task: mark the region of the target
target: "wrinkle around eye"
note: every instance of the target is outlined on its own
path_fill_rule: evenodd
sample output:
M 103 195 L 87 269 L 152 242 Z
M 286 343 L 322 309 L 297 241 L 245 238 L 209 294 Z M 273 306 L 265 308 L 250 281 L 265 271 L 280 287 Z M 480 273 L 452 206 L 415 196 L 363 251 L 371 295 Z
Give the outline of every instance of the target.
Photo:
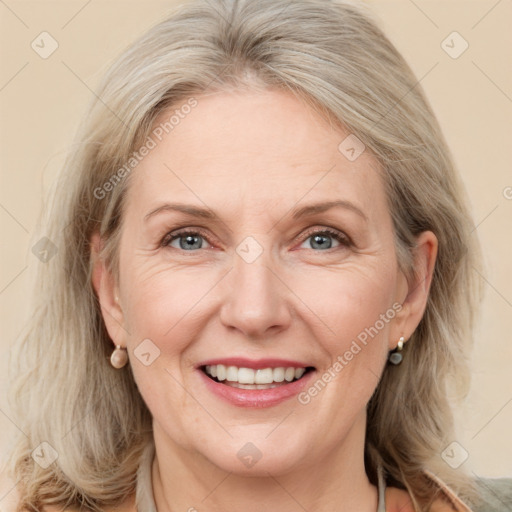
M 290 233 L 288 228 L 281 229 L 277 226 L 274 236 L 281 240 L 275 240 L 280 251 L 284 246 L 291 251 L 299 250 L 315 253 L 325 253 L 352 249 L 356 252 L 367 247 L 370 241 L 369 237 L 370 231 L 365 227 L 338 219 L 330 219 L 323 216 L 316 221 L 299 222 L 299 229 L 295 226 L 294 233 Z M 141 233 L 141 243 L 149 246 L 147 252 L 156 252 L 161 249 L 191 257 L 203 252 L 229 252 L 237 250 L 231 235 L 227 234 L 227 240 L 221 240 L 227 233 L 221 233 L 221 238 L 210 232 L 210 228 L 198 224 L 187 222 L 171 223 L 167 220 Z M 327 248 L 315 247 L 302 247 L 317 234 L 328 237 L 337 241 L 334 247 Z M 178 244 L 180 239 L 188 235 L 193 235 L 202 239 L 202 247 L 182 248 L 170 245 L 171 243 Z

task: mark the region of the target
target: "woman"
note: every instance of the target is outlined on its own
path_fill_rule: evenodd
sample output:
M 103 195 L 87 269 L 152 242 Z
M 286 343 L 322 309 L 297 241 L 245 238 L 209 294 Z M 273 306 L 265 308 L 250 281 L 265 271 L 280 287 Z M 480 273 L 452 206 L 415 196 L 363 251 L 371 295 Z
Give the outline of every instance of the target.
M 56 189 L 47 236 L 60 250 L 38 277 L 39 303 L 35 304 L 32 326 L 22 345 L 27 371 L 21 374 L 13 394 L 19 422 L 24 432 L 10 458 L 14 477 L 21 482 L 19 510 L 55 510 L 222 511 L 240 510 L 435 511 L 501 510 L 512 503 L 510 482 L 478 484 L 460 470 L 453 469 L 441 456 L 454 437 L 447 390 L 466 391 L 467 371 L 464 361 L 480 290 L 471 266 L 478 268 L 479 252 L 463 190 L 436 121 L 409 67 L 368 15 L 352 4 L 326 1 L 212 0 L 189 3 L 130 47 L 108 71 Z

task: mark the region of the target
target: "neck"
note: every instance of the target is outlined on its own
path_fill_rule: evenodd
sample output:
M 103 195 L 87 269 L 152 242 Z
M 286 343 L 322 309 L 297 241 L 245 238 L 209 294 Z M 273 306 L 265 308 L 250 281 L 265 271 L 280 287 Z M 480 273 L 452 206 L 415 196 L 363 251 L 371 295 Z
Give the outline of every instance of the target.
M 272 474 L 268 471 L 268 476 L 245 476 L 226 471 L 216 466 L 199 454 L 184 450 L 171 441 L 162 429 L 155 423 L 153 428 L 156 452 L 152 467 L 153 490 L 156 507 L 159 512 L 170 512 L 207 510 L 211 512 L 232 512 L 242 510 L 246 512 L 258 512 L 265 509 L 292 512 L 304 510 L 348 512 L 355 510 L 362 512 L 376 512 L 378 503 L 377 488 L 368 481 L 364 466 L 364 428 L 366 418 L 362 418 L 363 424 L 354 426 L 341 444 L 320 457 L 315 457 L 315 462 L 282 474 Z

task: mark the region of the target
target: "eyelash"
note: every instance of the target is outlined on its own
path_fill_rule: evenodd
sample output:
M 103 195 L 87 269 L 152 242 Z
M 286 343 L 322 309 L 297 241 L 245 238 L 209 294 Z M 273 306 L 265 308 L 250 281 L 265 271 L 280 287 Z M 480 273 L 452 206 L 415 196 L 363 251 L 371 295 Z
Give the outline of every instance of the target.
M 341 246 L 349 247 L 354 245 L 348 236 L 331 228 L 325 227 L 323 228 L 314 228 L 306 232 L 300 240 L 302 243 L 309 238 L 318 234 L 326 234 L 330 236 L 340 243 Z M 170 247 L 170 243 L 175 240 L 188 235 L 199 235 L 209 243 L 209 238 L 207 234 L 200 229 L 183 229 L 185 230 L 167 233 L 163 238 L 160 244 L 161 247 L 165 247 L 175 249 Z M 333 250 L 339 249 L 339 247 L 335 247 L 329 249 L 316 251 L 312 249 L 315 252 L 327 252 Z M 182 251 L 185 252 L 196 252 L 194 251 Z
M 326 227 L 324 228 L 314 228 L 311 230 L 306 231 L 305 235 L 301 238 L 301 242 L 302 242 L 313 236 L 317 234 L 328 234 L 336 240 L 343 246 L 350 246 L 352 245 L 351 241 L 348 236 L 338 231 L 331 228 Z

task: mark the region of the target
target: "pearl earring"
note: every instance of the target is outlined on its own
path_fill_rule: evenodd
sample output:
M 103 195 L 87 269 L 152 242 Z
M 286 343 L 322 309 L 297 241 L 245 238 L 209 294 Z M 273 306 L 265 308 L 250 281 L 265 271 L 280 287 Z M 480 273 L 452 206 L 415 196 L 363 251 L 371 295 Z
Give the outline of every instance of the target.
M 119 345 L 116 345 L 116 347 L 112 353 L 110 359 L 111 364 L 114 368 L 119 369 L 123 368 L 128 362 L 128 357 L 127 350 Z

